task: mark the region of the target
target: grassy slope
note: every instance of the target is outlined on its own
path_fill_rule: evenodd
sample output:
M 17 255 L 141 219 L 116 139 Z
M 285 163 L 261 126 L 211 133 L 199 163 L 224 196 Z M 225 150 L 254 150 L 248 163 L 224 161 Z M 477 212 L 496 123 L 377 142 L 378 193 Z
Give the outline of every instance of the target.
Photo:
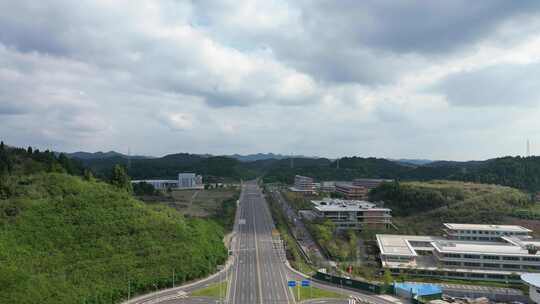
M 134 199 L 128 194 L 101 182 L 86 182 L 79 178 L 63 174 L 42 173 L 35 175 L 9 178 L 7 182 L 13 194 L 8 198 L 0 201 L 0 303 L 81 303 L 85 298 L 88 303 L 111 302 L 111 298 L 117 300 L 126 296 L 128 278 L 131 283 L 131 292 L 140 292 L 168 285 L 174 268 L 177 274 L 177 281 L 203 276 L 213 270 L 215 265 L 224 261 L 227 254 L 222 242 L 223 228 L 211 221 L 184 218 L 172 209 L 161 206 L 149 207 Z
M 501 186 L 450 181 L 433 181 L 431 182 L 404 182 L 400 184 L 400 188 L 397 195 L 391 195 L 387 193 L 379 193 L 376 198 L 385 201 L 387 207 L 392 208 L 395 215 L 395 221 L 400 229 L 400 233 L 411 233 L 415 234 L 426 233 L 439 234 L 443 222 L 472 223 L 486 223 L 503 224 L 512 222 L 511 216 L 516 209 L 529 206 L 529 200 L 526 194 L 516 189 Z

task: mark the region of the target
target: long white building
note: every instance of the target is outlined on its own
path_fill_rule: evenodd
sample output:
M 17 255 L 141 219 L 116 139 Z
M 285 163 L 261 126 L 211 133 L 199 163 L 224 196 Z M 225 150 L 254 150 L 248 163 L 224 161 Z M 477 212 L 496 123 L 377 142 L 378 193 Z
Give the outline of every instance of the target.
M 178 173 L 178 180 L 159 180 L 155 179 L 141 180 L 133 180 L 132 183 L 138 183 L 145 182 L 152 185 L 156 189 L 160 190 L 169 189 L 204 189 L 204 187 L 201 175 L 197 175 L 194 173 Z
M 540 241 L 533 240 L 528 234 L 528 229 L 518 226 L 481 225 L 445 224 L 445 233 L 450 228 L 450 234 L 453 238 L 461 228 L 466 228 L 463 234 L 476 235 L 468 237 L 477 239 L 453 239 L 444 237 L 428 236 L 394 235 L 380 234 L 376 236 L 380 252 L 382 266 L 389 269 L 394 273 L 406 272 L 420 276 L 442 277 L 456 279 L 507 281 L 519 281 L 519 274 L 534 272 L 540 272 L 540 255 L 537 248 L 540 248 Z M 482 239 L 478 239 L 478 235 L 483 235 Z

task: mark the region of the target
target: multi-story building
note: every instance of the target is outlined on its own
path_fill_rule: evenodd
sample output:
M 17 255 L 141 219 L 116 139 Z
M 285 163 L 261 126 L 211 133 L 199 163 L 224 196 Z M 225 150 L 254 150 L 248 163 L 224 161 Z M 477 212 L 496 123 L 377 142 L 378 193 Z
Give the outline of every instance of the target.
M 319 184 L 319 191 L 324 192 L 334 192 L 335 190 L 335 182 L 331 181 L 324 181 Z
M 131 182 L 135 184 L 138 183 L 145 182 L 151 185 L 156 189 L 160 190 L 171 189 L 204 189 L 204 186 L 202 182 L 202 176 L 191 173 L 178 173 L 178 180 L 158 180 L 154 179 L 142 180 L 134 180 Z
M 204 188 L 204 186 L 202 182 L 202 176 L 198 175 L 194 173 L 179 173 L 178 176 L 178 188 L 181 189 L 199 189 Z
M 501 241 L 501 236 L 515 236 L 526 237 L 532 231 L 524 227 L 512 225 L 493 225 L 471 224 L 463 224 L 445 223 L 443 230 L 448 239 L 463 240 L 493 241 Z
M 340 194 L 346 199 L 353 200 L 364 200 L 368 199 L 369 189 L 363 186 L 355 186 L 349 183 L 342 182 L 340 183 L 336 183 L 335 186 L 335 192 L 339 193 Z
M 389 228 L 392 224 L 391 210 L 386 208 L 380 208 L 372 203 L 364 201 L 349 200 L 331 199 L 328 198 L 323 200 L 315 200 L 311 201 L 313 210 L 317 217 L 327 219 L 331 221 L 335 224 L 337 229 L 353 229 L 360 230 L 367 227 L 372 228 Z
M 529 298 L 535 303 L 540 303 L 540 274 L 534 273 L 527 273 L 521 275 L 521 280 L 526 284 L 529 286 Z
M 364 187 L 370 190 L 377 187 L 381 184 L 385 182 L 391 182 L 394 180 L 386 179 L 373 179 L 361 178 L 359 179 L 355 179 L 352 184 L 353 186 Z
M 315 193 L 316 188 L 315 183 L 313 178 L 299 175 L 295 175 L 294 184 L 295 185 L 289 189 L 292 191 L 297 192 L 310 193 L 308 194 Z
M 537 248 L 540 247 L 540 241 L 533 241 L 528 234 L 521 234 L 530 230 L 517 226 L 478 225 L 474 228 L 469 230 L 501 232 L 497 240 L 489 239 L 463 240 L 432 236 L 389 235 L 381 234 L 377 235 L 377 240 L 380 252 L 382 266 L 389 269 L 395 273 L 406 272 L 420 276 L 444 277 L 454 279 L 508 281 L 519 281 L 519 274 L 530 272 L 540 272 L 540 255 Z M 445 224 L 445 228 L 452 227 L 452 224 Z M 515 233 L 510 235 L 502 232 Z M 488 238 L 495 238 L 493 235 Z

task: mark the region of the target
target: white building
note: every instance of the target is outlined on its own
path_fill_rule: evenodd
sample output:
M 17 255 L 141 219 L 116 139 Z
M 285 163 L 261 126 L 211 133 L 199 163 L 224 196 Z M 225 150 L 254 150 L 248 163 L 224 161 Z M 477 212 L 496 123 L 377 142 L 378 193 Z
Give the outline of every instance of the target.
M 309 177 L 299 175 L 295 175 L 294 186 L 290 188 L 291 191 L 296 192 L 300 192 L 308 194 L 312 194 L 315 193 L 316 186 L 315 185 L 314 179 Z
M 392 224 L 391 210 L 386 208 L 380 208 L 371 202 L 354 200 L 331 199 L 327 198 L 322 200 L 311 200 L 313 210 L 317 217 L 328 219 L 334 223 L 338 229 L 353 229 L 360 230 L 366 227 L 373 228 L 389 228 Z
M 202 176 L 191 173 L 178 173 L 178 180 L 157 180 L 153 179 L 145 180 L 133 180 L 132 183 L 134 184 L 138 183 L 145 182 L 153 186 L 156 190 L 175 189 L 204 189 L 204 186 L 202 182 Z
M 493 225 L 471 224 L 463 224 L 445 223 L 443 229 L 449 239 L 464 240 L 493 241 L 500 241 L 502 236 L 514 236 L 527 237 L 532 232 L 531 230 L 520 226 L 510 225 Z
M 535 303 L 540 303 L 540 274 L 526 273 L 528 274 L 522 274 L 521 276 L 521 280 L 526 283 L 529 287 L 529 296 L 531 300 Z
M 468 234 L 476 235 L 488 235 L 487 239 L 469 239 L 465 240 L 431 236 L 392 235 L 380 234 L 376 236 L 380 252 L 382 266 L 389 269 L 395 273 L 406 272 L 420 276 L 444 277 L 454 279 L 508 281 L 518 281 L 520 274 L 531 272 L 540 272 L 540 255 L 536 248 L 540 248 L 540 241 L 533 241 L 528 234 L 523 235 L 528 229 L 518 226 L 481 225 L 453 226 L 458 224 L 445 224 L 445 227 L 462 228 L 466 230 L 477 230 Z M 495 241 L 495 235 L 491 232 L 501 232 Z
M 181 189 L 200 189 L 204 188 L 204 186 L 202 182 L 202 176 L 198 175 L 194 173 L 179 173 L 178 176 L 178 188 Z

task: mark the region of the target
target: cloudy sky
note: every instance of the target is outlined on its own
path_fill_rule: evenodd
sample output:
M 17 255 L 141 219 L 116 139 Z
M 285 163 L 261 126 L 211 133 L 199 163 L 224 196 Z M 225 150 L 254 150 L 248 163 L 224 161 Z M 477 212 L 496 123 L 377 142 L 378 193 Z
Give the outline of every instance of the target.
M 525 154 L 526 140 L 530 138 L 533 152 L 540 155 L 540 1 L 469 0 L 435 1 L 330 1 L 298 0 L 292 1 L 118 0 L 66 1 L 0 0 L 0 137 L 8 144 L 22 146 L 30 145 L 64 151 L 85 151 L 112 150 L 157 156 L 177 152 L 225 154 L 263 152 L 290 153 L 333 157 L 347 155 L 467 160 L 509 155 Z

